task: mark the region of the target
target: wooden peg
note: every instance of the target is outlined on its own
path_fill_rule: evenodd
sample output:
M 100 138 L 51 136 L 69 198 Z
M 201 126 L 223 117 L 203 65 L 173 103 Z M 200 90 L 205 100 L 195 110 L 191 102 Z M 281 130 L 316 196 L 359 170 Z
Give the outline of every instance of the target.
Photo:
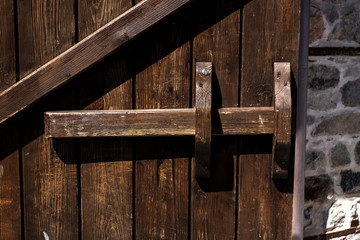
M 290 63 L 275 62 L 274 65 L 274 134 L 273 141 L 272 164 L 272 177 L 275 179 L 285 179 L 288 177 L 289 163 L 291 143 L 291 133 L 292 111 L 291 86 L 291 72 Z
M 212 96 L 211 92 L 212 70 L 212 62 L 196 62 L 196 74 L 195 78 L 196 84 L 196 94 L 195 98 L 196 112 L 195 143 L 195 159 L 196 163 L 195 172 L 195 177 L 198 179 L 210 178 L 211 147 L 211 104 L 212 106 L 211 100 Z

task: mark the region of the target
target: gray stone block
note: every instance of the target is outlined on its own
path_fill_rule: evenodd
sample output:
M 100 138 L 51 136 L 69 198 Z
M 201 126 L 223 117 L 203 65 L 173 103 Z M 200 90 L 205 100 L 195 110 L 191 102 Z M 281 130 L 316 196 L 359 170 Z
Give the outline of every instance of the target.
M 309 68 L 308 73 L 309 85 L 309 89 L 314 90 L 324 90 L 330 88 L 336 87 L 339 82 L 340 78 L 340 73 L 338 69 L 337 68 L 324 65 L 311 65 Z
M 360 172 L 354 172 L 350 170 L 344 170 L 346 171 L 341 171 L 340 176 L 341 174 L 341 182 L 340 184 L 342 189 L 344 193 L 356 193 L 360 192 Z
M 325 155 L 322 151 L 314 150 L 308 150 L 306 153 L 306 170 L 315 170 L 318 166 L 320 162 L 322 162 L 325 157 Z
M 358 80 L 347 82 L 341 89 L 342 97 L 342 101 L 343 105 L 351 107 L 359 106 L 360 104 L 360 79 L 356 79 Z
M 305 200 L 308 201 L 310 200 L 315 201 L 327 201 L 327 200 L 329 196 L 334 194 L 334 186 L 333 182 L 329 176 L 327 175 L 321 175 L 317 176 L 305 177 Z
M 332 168 L 341 166 L 345 166 L 351 163 L 350 155 L 347 148 L 344 144 L 340 143 L 337 144 L 337 145 L 330 150 L 330 158 L 331 166 Z
M 311 135 L 313 136 L 326 135 L 339 135 L 352 134 L 356 134 L 360 133 L 360 113 L 349 112 L 345 112 L 347 113 L 344 113 L 332 116 L 324 120 L 316 126 Z

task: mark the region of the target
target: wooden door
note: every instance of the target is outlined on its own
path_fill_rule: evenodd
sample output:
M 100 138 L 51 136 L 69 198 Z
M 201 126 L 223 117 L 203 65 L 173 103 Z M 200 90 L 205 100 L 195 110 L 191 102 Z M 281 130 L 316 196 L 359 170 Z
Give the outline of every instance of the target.
M 11 154 L 0 154 L 0 163 L 7 167 L 10 161 L 18 161 L 20 165 L 15 165 L 14 178 L 4 178 L 16 186 L 11 190 L 16 198 L 9 209 L 22 209 L 14 211 L 0 209 L 0 213 L 11 215 L 12 229 L 6 225 L 10 218 L 0 217 L 0 235 L 10 239 L 48 239 L 138 239 L 273 239 L 280 240 L 290 239 L 292 210 L 292 174 L 286 180 L 272 180 L 271 172 L 272 135 L 250 136 L 214 136 L 211 140 L 211 174 L 209 179 L 201 180 L 195 178 L 195 141 L 193 137 L 126 137 L 66 139 L 44 138 L 43 113 L 47 111 L 193 108 L 195 104 L 195 62 L 211 62 L 213 67 L 212 90 L 212 107 L 216 109 L 230 107 L 272 107 L 274 97 L 274 62 L 290 62 L 292 67 L 292 80 L 296 86 L 298 51 L 299 15 L 300 0 L 195 0 L 188 5 L 91 68 L 84 71 L 70 84 L 63 87 L 40 102 L 19 117 L 14 124 L 20 127 L 6 131 L 21 132 L 8 143 L 14 146 Z M 60 1 L 56 0 L 42 1 L 17 1 L 18 30 L 18 74 L 21 78 L 141 1 L 125 0 L 90 0 Z M 217 124 L 218 118 L 215 114 L 212 119 L 213 124 Z M 1 195 L 0 202 L 9 198 Z

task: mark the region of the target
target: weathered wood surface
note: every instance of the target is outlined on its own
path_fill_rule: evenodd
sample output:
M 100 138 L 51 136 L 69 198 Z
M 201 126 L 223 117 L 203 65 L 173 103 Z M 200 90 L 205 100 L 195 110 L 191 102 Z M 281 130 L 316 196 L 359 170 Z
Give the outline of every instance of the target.
M 6 89 L 16 82 L 16 66 L 15 45 L 16 45 L 14 25 L 14 16 L 13 1 L 2 1 L 0 4 L 0 21 L 2 25 L 0 33 L 0 60 L 1 58 L 0 65 L 0 92 Z
M 185 138 L 146 139 L 136 139 L 135 156 L 136 154 L 135 175 L 135 239 L 188 239 L 189 203 L 189 159 L 191 148 L 191 141 Z M 189 22 L 179 16 L 175 16 L 146 34 L 138 44 L 135 53 L 136 57 L 135 104 L 135 109 L 188 108 L 190 104 L 190 43 L 189 39 L 190 29 Z
M 292 108 L 291 85 L 291 72 L 290 63 L 285 63 L 276 62 L 274 65 L 274 110 L 275 114 L 274 121 L 274 132 L 273 143 L 272 160 L 272 174 L 273 178 L 278 179 L 286 179 L 288 175 L 290 156 L 291 145 L 292 123 Z
M 49 0 L 17 1 L 19 28 L 19 62 L 20 78 L 26 79 L 0 94 L 0 113 L 1 122 L 67 81 L 84 66 L 94 66 L 79 76 L 79 88 L 67 87 L 55 92 L 15 119 L 22 123 L 21 127 L 12 125 L 12 120 L 3 123 L 0 129 L 0 141 L 5 142 L 0 148 L 0 164 L 4 169 L 0 189 L 0 201 L 5 198 L 0 207 L 0 239 L 44 239 L 44 233 L 52 239 L 98 239 L 102 238 L 149 239 L 289 239 L 291 226 L 291 170 L 287 180 L 271 180 L 271 150 L 274 121 L 273 106 L 273 61 L 289 61 L 293 67 L 292 77 L 297 75 L 299 0 L 205 1 L 191 1 L 195 4 L 167 19 L 141 37 L 130 41 L 147 27 L 126 29 L 136 34 L 127 37 L 123 32 L 108 31 L 108 36 L 114 45 L 95 33 L 100 44 L 89 49 L 82 43 L 32 74 L 34 70 L 76 43 L 79 37 L 88 43 L 94 40 L 86 37 L 132 5 L 130 0 L 71 1 Z M 195 108 L 195 63 L 199 61 L 212 61 L 214 66 L 213 89 L 212 135 L 255 134 L 259 126 L 263 136 L 213 137 L 210 179 L 197 181 L 195 177 L 194 142 L 192 137 L 127 139 L 121 138 L 91 139 L 45 139 L 43 111 L 53 111 L 78 109 L 115 111 L 121 109 Z M 167 8 L 169 1 L 173 10 L 189 1 L 159 0 L 145 0 L 136 9 L 161 11 Z M 15 71 L 10 41 L 3 43 L 9 53 L 0 52 L 10 60 L 0 66 Z M 131 19 L 129 12 L 122 16 L 130 21 L 119 23 L 120 28 L 130 22 L 137 23 L 150 16 L 138 14 L 139 19 Z M 130 43 L 97 65 L 93 63 L 126 42 Z M 21 195 L 24 203 L 23 223 L 21 227 L 20 210 Z M 11 15 L 3 14 L 2 21 L 11 21 Z M 195 110 L 191 109 L 193 116 L 193 134 L 195 134 Z M 163 15 L 158 15 L 148 24 L 155 24 Z M 10 84 L 14 83 L 16 75 L 13 71 L 10 75 Z M 12 36 L 11 29 L 0 38 Z M 42 84 L 49 75 L 51 84 Z M 73 55 L 79 62 L 67 61 Z M 13 204 L 7 208 L 2 207 L 11 200 Z M 8 81 L 5 75 L 0 77 L 0 81 Z M 21 165 L 15 166 L 20 154 Z M 145 9 L 150 2 L 158 4 Z M 56 72 L 60 64 L 64 71 Z M 106 29 L 115 27 L 111 22 Z M 14 100 L 18 93 L 21 98 Z M 17 140 L 17 130 L 21 131 Z
M 75 145 L 58 143 L 54 149 L 51 140 L 46 140 L 44 136 L 43 114 L 44 110 L 48 109 L 47 104 L 53 104 L 55 109 L 68 109 L 74 105 L 74 98 L 65 89 L 63 93 L 58 93 L 35 107 L 21 118 L 21 132 L 23 175 L 24 216 L 23 239 L 44 239 L 45 234 L 51 239 L 78 239 L 78 187 Z M 20 76 L 23 77 L 38 67 L 56 56 L 71 46 L 75 37 L 75 26 L 74 5 L 72 1 L 51 0 L 53 1 L 33 0 L 29 1 L 18 1 L 19 61 Z M 1 94 L 2 103 L 0 109 L 6 111 L 13 107 L 18 108 L 18 102 L 24 103 L 28 97 L 40 94 L 48 85 L 46 83 L 32 82 L 35 86 L 26 81 L 17 83 Z M 44 68 L 33 75 L 42 76 L 43 71 L 51 70 L 51 66 L 48 70 Z M 57 72 L 53 77 L 57 77 L 62 74 Z M 23 89 L 18 92 L 14 89 Z M 3 107 L 4 103 L 8 107 Z M 65 158 L 68 163 L 64 163 Z
M 221 108 L 218 110 L 219 122 L 221 123 L 220 128 L 215 122 L 214 124 L 213 135 L 251 135 L 272 134 L 274 131 L 274 107 L 245 107 L 237 108 L 231 107 L 233 108 Z
M 300 1 L 276 0 L 265 1 L 261 0 L 252 0 L 245 4 L 243 10 L 242 48 L 241 79 L 240 99 L 241 107 L 272 106 L 273 102 L 273 62 L 290 62 L 293 67 L 292 76 L 297 76 L 298 44 Z M 257 239 L 276 239 L 283 240 L 291 238 L 292 200 L 292 189 L 291 172 L 288 179 L 283 181 L 271 181 L 271 150 L 272 136 L 263 136 L 261 137 L 240 137 L 240 153 L 238 179 L 238 197 L 239 201 L 238 210 L 238 240 Z M 254 66 L 259 70 L 254 70 Z
M 131 110 L 99 110 L 65 111 L 45 112 L 45 131 L 46 137 L 61 138 L 86 137 L 121 137 L 152 136 L 191 136 L 195 135 L 196 127 L 196 109 L 190 108 L 185 108 L 181 109 L 165 109 Z M 212 131 L 213 135 L 242 135 L 265 134 L 272 134 L 274 131 L 274 108 L 270 107 L 259 107 L 257 108 L 222 108 L 218 110 L 219 123 L 212 127 Z
M 195 125 L 195 109 L 160 109 L 158 110 L 142 110 L 104 111 L 52 112 L 46 113 L 46 131 L 48 137 L 109 137 L 122 136 L 126 137 L 131 136 L 167 136 L 171 135 L 178 136 L 194 135 Z
M 211 151 L 211 139 L 212 131 L 211 118 L 212 106 L 211 102 L 212 98 L 212 89 L 211 85 L 212 81 L 212 62 L 196 62 L 195 85 L 195 97 L 196 115 L 195 138 L 195 159 L 196 163 L 195 176 L 197 179 L 210 177 Z
M 195 62 L 212 62 L 213 66 L 213 83 L 212 87 L 213 101 L 213 108 L 216 109 L 223 107 L 238 107 L 238 101 L 240 29 L 240 1 L 231 1 L 211 0 L 209 1 L 200 2 L 194 10 L 194 17 L 192 21 L 194 27 L 193 54 L 193 66 L 195 70 Z M 235 171 L 236 159 L 236 148 L 237 146 L 236 137 L 223 137 L 219 138 L 213 138 L 212 145 L 212 150 L 211 171 L 210 179 L 202 181 L 197 181 L 195 177 L 195 159 L 192 159 L 191 198 L 191 239 L 235 239 L 236 229 L 235 225 L 236 219 L 235 215 L 236 203 Z M 213 121 L 214 126 L 218 120 L 215 115 Z
M 0 94 L 0 123 L 4 121 L 38 100 L 45 96 L 52 91 L 70 80 L 73 76 L 81 72 L 100 60 L 119 47 L 127 43 L 151 27 L 189 2 L 191 0 L 145 0 L 112 21 L 94 33 L 56 57 L 55 56 L 70 46 L 73 41 L 66 41 L 74 37 L 74 21 L 61 19 L 59 23 L 61 27 L 51 29 L 51 32 L 46 33 L 47 25 L 44 29 L 40 23 L 47 14 L 41 11 L 47 7 L 56 9 L 55 14 L 69 16 L 73 15 L 74 11 L 69 12 L 67 8 L 61 8 L 55 4 L 61 4 L 56 1 L 48 6 L 43 6 L 43 2 L 34 1 L 33 5 L 31 1 L 24 3 L 19 3 L 19 39 L 30 41 L 34 38 L 46 38 L 50 34 L 55 37 L 53 42 L 48 41 L 42 45 L 34 44 L 29 44 L 25 45 L 20 43 L 19 48 L 21 53 L 20 62 L 20 69 L 22 80 L 13 85 L 5 91 Z M 31 7 L 39 9 L 41 15 L 32 22 Z M 28 75 L 27 74 L 32 70 L 42 64 L 44 65 Z M 29 27 L 20 28 L 25 21 Z M 70 0 L 67 4 L 74 5 Z M 57 21 L 57 19 L 48 19 L 51 21 Z M 63 30 L 67 28 L 69 32 Z M 35 32 L 30 31 L 32 28 Z
M 81 223 L 82 239 L 132 239 L 133 233 L 133 146 L 132 140 L 116 139 L 86 139 L 81 141 L 80 152 L 81 206 Z M 131 49 L 127 48 L 112 55 L 80 76 L 79 82 L 80 92 L 79 100 L 81 109 L 95 110 L 132 109 L 132 86 L 133 62 L 131 56 Z M 98 29 L 132 7 L 132 0 L 104 0 L 100 1 L 79 1 L 78 19 L 80 40 L 84 39 Z M 101 120 L 97 120 L 96 125 L 105 124 Z
M 21 222 L 20 189 L 19 156 L 19 148 L 18 129 L 16 123 L 11 122 L 0 127 L 0 239 L 21 239 Z M 7 88 L 16 82 L 16 71 L 15 48 L 16 43 L 15 39 L 14 22 L 14 16 L 13 1 L 0 1 L 0 20 L 1 24 L 0 35 L 0 92 Z
M 22 233 L 21 224 L 20 189 L 19 158 L 18 133 L 16 125 L 13 123 L 8 123 L 1 127 L 0 128 L 0 239 L 21 239 L 21 231 Z

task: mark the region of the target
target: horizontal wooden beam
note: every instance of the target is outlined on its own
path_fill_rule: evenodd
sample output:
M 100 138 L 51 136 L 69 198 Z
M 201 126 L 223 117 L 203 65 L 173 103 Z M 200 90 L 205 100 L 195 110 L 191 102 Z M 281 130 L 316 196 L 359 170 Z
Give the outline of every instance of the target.
M 47 137 L 60 138 L 83 137 L 125 137 L 148 136 L 191 136 L 195 135 L 196 110 L 189 107 L 189 109 L 163 109 L 141 110 L 119 110 L 71 111 L 45 112 L 45 133 Z M 274 131 L 274 109 L 271 107 L 262 107 L 258 108 L 225 108 L 219 109 L 218 114 L 213 114 L 213 135 L 241 135 L 264 134 L 272 134 Z
M 122 110 L 110 111 L 106 110 L 86 111 L 54 112 L 45 112 L 45 133 L 47 137 L 56 137 L 60 138 L 71 137 L 90 137 L 139 136 L 161 136 L 168 135 L 172 136 L 185 135 L 194 135 L 195 131 L 195 109 L 159 109 L 157 110 Z
M 218 113 L 219 113 L 218 117 L 220 120 L 221 124 L 219 127 L 216 123 L 216 116 L 213 115 L 213 124 L 214 128 L 212 132 L 214 136 L 215 135 L 245 135 L 268 134 L 273 134 L 274 130 L 274 108 L 270 107 L 244 107 L 240 108 L 223 108 L 219 109 Z
M 144 0 L 118 17 L 63 53 L 36 70 L 0 94 L 0 124 L 4 121 L 27 107 L 45 96 L 67 82 L 76 75 L 102 59 L 109 54 L 118 48 L 124 45 L 166 17 L 185 5 L 192 0 Z

